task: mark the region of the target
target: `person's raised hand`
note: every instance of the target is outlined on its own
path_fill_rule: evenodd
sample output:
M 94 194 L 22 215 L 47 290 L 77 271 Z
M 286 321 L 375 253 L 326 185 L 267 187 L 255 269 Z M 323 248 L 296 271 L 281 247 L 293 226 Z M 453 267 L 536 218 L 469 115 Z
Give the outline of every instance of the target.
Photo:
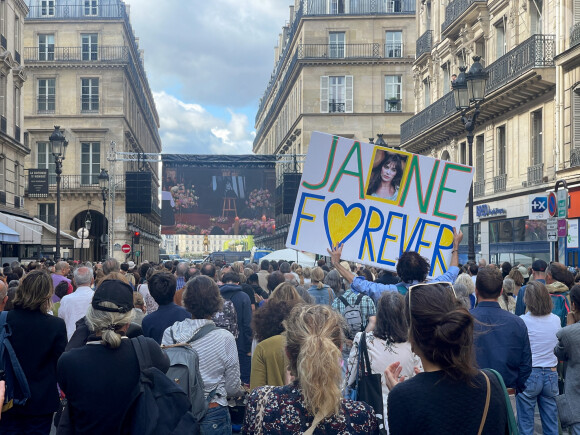
M 453 248 L 457 250 L 463 238 L 463 233 L 460 228 L 458 231 L 455 227 L 454 230 L 454 243 Z
M 327 251 L 330 255 L 332 264 L 335 265 L 340 263 L 341 256 L 342 254 L 343 244 L 338 244 L 329 249 L 327 247 Z

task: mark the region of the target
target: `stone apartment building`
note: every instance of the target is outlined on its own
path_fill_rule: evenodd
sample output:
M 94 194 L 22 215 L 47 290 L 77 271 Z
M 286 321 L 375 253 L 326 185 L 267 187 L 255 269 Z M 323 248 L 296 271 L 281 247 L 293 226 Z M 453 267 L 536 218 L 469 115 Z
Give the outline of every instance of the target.
M 49 170 L 49 196 L 44 198 L 27 197 L 28 189 L 22 189 L 26 199 L 25 206 L 29 213 L 50 225 L 55 225 L 56 204 L 56 183 L 54 158 L 51 153 L 48 139 L 56 125 L 60 126 L 68 142 L 66 157 L 63 163 L 61 187 L 61 233 L 75 235 L 84 226 L 87 212 L 91 215 L 90 246 L 84 253 L 84 259 L 99 260 L 109 254 L 122 261 L 127 257 L 121 251 L 121 245 L 130 242 L 133 231 L 140 231 L 140 245 L 133 248 L 140 251 L 142 259 L 157 260 L 160 240 L 159 230 L 160 218 L 157 195 L 159 183 L 158 164 L 112 161 L 111 146 L 113 141 L 117 152 L 147 153 L 161 153 L 161 142 L 158 132 L 159 120 L 143 63 L 142 52 L 129 20 L 129 7 L 121 0 L 32 0 L 25 20 L 21 55 L 27 66 L 28 79 L 23 89 L 23 108 L 25 127 L 30 152 L 22 162 L 26 168 L 43 168 Z M 151 171 L 153 180 L 152 197 L 139 199 L 153 202 L 152 212 L 147 214 L 125 213 L 126 194 L 125 171 Z M 61 239 L 62 256 L 79 258 L 79 251 L 66 239 Z M 104 168 L 111 176 L 104 192 L 99 185 L 98 176 Z M 40 250 L 46 256 L 54 252 L 54 240 L 43 243 Z M 110 244 L 103 243 L 105 233 L 112 237 Z
M 570 217 L 577 221 L 580 212 L 574 210 L 574 203 L 580 210 L 580 196 L 576 197 L 575 190 L 580 190 L 580 147 L 580 56 L 580 1 L 522 0 L 511 1 L 457 0 L 444 2 L 423 0 L 418 3 L 417 18 L 417 54 L 413 67 L 413 75 L 416 115 L 401 125 L 401 145 L 404 150 L 467 164 L 469 160 L 466 132 L 456 109 L 451 87 L 452 75 L 459 74 L 459 66 L 471 67 L 473 56 L 478 56 L 489 75 L 486 86 L 486 94 L 474 133 L 472 161 L 475 168 L 474 186 L 476 256 L 495 262 L 506 261 L 529 264 L 536 258 L 550 259 L 552 252 L 546 237 L 546 220 L 533 220 L 530 215 L 530 202 L 534 196 L 543 195 L 554 186 L 556 179 L 566 179 L 571 191 Z M 560 241 L 561 260 L 566 256 L 572 266 L 578 264 L 578 230 L 568 248 L 563 237 Z M 463 260 L 467 257 L 467 241 L 465 237 L 460 253 Z
M 289 23 L 282 28 L 275 54 L 275 67 L 261 101 L 255 122 L 256 132 L 253 151 L 258 154 L 306 154 L 312 131 L 318 131 L 366 141 L 380 133 L 389 146 L 398 146 L 400 142 L 400 124 L 415 112 L 411 70 L 415 56 L 416 27 L 415 0 L 296 0 L 290 7 Z M 256 244 L 279 249 L 284 247 L 291 215 L 283 213 L 280 205 L 276 213 L 276 235 L 256 238 Z M 300 169 L 300 157 L 297 165 L 290 159 L 278 165 L 277 198 L 280 203 L 284 189 L 283 173 Z

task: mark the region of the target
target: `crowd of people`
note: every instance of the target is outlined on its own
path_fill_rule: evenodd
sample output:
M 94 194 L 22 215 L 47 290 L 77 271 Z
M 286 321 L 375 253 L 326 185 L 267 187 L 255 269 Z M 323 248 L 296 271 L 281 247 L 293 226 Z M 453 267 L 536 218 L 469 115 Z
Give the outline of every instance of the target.
M 221 434 L 242 433 L 423 434 L 506 434 L 513 411 L 520 434 L 534 434 L 534 411 L 538 406 L 544 434 L 558 434 L 561 427 L 580 435 L 580 283 L 580 276 L 562 264 L 536 260 L 530 265 L 488 264 L 484 261 L 459 265 L 457 250 L 463 234 L 455 232 L 452 256 L 447 273 L 428 281 L 429 263 L 415 251 L 402 253 L 394 273 L 341 261 L 342 246 L 329 248 L 329 263 L 322 259 L 313 267 L 265 260 L 258 264 L 213 262 L 195 265 L 184 262 L 121 264 L 112 258 L 100 263 L 37 262 L 4 264 L 0 278 L 0 309 L 6 312 L 11 344 L 29 384 L 30 396 L 24 404 L 14 404 L 0 415 L 0 434 L 49 434 L 54 424 L 58 433 L 109 434 L 133 434 L 136 419 L 135 392 L 140 379 L 140 361 L 131 338 L 143 336 L 151 366 L 166 374 L 172 364 L 166 349 L 186 344 L 195 351 L 206 407 L 194 427 L 185 428 L 183 433 Z M 367 360 L 371 373 L 379 376 L 382 412 L 363 401 L 353 400 Z M 243 403 L 242 419 L 233 409 Z M 6 384 L 0 380 L 0 398 Z

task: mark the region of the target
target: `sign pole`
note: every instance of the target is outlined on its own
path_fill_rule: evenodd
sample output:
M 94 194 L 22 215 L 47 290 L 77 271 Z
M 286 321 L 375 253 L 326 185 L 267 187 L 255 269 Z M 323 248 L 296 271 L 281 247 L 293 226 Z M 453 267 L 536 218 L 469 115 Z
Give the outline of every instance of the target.
M 558 199 L 558 212 L 557 216 L 565 218 L 567 217 L 567 210 L 568 206 L 567 201 L 567 185 L 566 181 L 562 179 L 555 182 L 555 189 L 556 195 Z M 554 243 L 554 258 L 553 256 L 555 262 L 559 262 L 559 237 Z M 563 187 L 564 194 L 558 194 L 558 190 L 561 183 Z M 563 210 L 561 211 L 560 209 L 563 204 Z M 562 198 L 564 197 L 566 198 L 563 202 Z

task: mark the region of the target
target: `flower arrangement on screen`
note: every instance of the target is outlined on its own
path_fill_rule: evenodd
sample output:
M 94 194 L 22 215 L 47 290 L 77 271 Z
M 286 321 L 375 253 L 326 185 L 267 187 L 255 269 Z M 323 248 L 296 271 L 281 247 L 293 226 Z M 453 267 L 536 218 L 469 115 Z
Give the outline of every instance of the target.
M 260 220 L 262 219 L 244 219 L 239 219 L 238 235 L 256 235 L 275 234 L 275 219 Z M 226 230 L 226 234 L 235 234 L 235 224 Z
M 174 200 L 176 210 L 181 210 L 190 209 L 198 205 L 199 198 L 196 194 L 194 184 L 190 188 L 186 188 L 184 184 L 180 183 L 172 187 L 170 191 L 172 196 Z
M 268 189 L 255 189 L 250 192 L 246 204 L 249 208 L 253 210 L 258 209 L 268 208 L 271 206 L 270 199 L 271 195 Z
M 183 224 L 180 223 L 175 226 L 175 233 L 178 234 L 198 234 L 200 230 L 198 226 L 197 225 L 193 225 Z

